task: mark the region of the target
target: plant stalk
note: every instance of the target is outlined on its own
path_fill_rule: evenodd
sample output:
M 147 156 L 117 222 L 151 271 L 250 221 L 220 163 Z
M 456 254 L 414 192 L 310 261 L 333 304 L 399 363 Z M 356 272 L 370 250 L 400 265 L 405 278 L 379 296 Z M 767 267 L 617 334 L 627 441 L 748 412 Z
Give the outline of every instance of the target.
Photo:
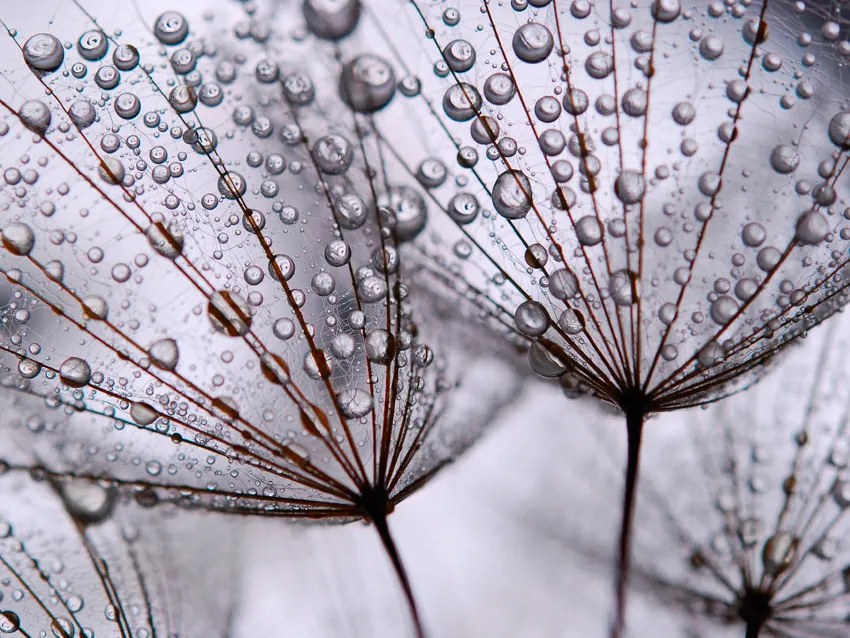
M 407 573 L 389 529 L 386 514 L 369 515 L 372 521 L 391 562 L 407 602 L 416 638 L 425 638 L 426 634 L 419 613 L 417 605 Z
M 746 633 L 745 638 L 758 638 L 764 622 L 762 618 L 754 618 L 747 620 L 746 629 Z
M 627 590 L 630 562 L 630 551 L 634 509 L 638 480 L 641 442 L 646 412 L 643 403 L 639 403 L 626 409 L 627 449 L 627 460 L 622 508 L 622 517 L 618 547 L 618 555 L 616 569 L 616 607 L 610 634 L 610 638 L 621 638 L 625 629 L 625 619 Z

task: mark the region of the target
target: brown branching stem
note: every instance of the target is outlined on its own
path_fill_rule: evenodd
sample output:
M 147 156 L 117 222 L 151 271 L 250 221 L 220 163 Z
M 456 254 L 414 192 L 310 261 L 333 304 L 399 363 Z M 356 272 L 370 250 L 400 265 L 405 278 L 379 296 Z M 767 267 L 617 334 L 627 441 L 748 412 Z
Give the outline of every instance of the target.
M 414 594 L 405 568 L 388 525 L 386 512 L 375 512 L 368 515 L 373 524 L 385 550 L 389 557 L 405 598 L 407 602 L 416 638 L 426 638 L 423 624 L 421 620 Z
M 610 633 L 610 638 L 621 638 L 625 628 L 625 617 L 628 577 L 630 562 L 630 550 L 634 509 L 638 480 L 640 452 L 644 423 L 647 412 L 645 400 L 639 398 L 632 400 L 624 399 L 623 406 L 626 417 L 627 441 L 627 459 L 622 507 L 622 518 L 619 538 L 616 571 L 616 592 L 614 617 Z

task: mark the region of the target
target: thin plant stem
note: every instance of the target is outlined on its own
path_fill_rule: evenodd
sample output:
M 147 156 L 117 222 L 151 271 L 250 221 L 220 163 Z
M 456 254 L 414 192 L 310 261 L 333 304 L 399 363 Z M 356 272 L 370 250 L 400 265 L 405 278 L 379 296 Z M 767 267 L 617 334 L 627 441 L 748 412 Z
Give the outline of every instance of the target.
M 763 624 L 763 619 L 759 618 L 752 618 L 747 621 L 745 638 L 758 638 Z
M 638 399 L 632 402 L 625 401 L 627 440 L 627 460 L 622 508 L 622 518 L 619 539 L 616 572 L 616 608 L 610 634 L 611 638 L 621 638 L 625 627 L 625 617 L 628 577 L 630 562 L 630 550 L 634 509 L 638 481 L 640 452 L 644 422 L 647 412 L 645 402 Z
M 369 515 L 386 552 L 391 562 L 408 605 L 409 611 L 414 628 L 416 638 L 426 638 L 424 627 L 420 616 L 415 598 L 407 573 L 388 525 L 386 514 Z

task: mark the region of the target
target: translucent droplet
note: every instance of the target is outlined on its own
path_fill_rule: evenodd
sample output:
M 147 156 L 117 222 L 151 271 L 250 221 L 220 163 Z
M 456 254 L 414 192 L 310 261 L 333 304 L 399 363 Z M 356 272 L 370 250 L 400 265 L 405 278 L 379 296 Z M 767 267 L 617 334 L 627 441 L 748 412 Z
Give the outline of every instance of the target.
M 538 339 L 532 343 L 528 353 L 528 358 L 529 364 L 532 370 L 539 375 L 545 378 L 554 378 L 559 377 L 567 371 L 567 365 L 558 357 L 557 353 L 553 351 Z
M 41 370 L 41 364 L 31 359 L 23 358 L 18 362 L 18 371 L 21 376 L 26 379 L 31 379 L 37 376 Z
M 4 247 L 10 252 L 19 256 L 24 256 L 29 255 L 33 248 L 35 241 L 35 237 L 31 227 L 26 224 L 18 222 L 13 222 L 4 226 L 2 230 L 2 242 Z
M 549 277 L 549 289 L 553 297 L 560 300 L 571 299 L 578 293 L 578 281 L 575 275 L 565 268 L 553 272 Z
M 359 299 L 364 303 L 374 303 L 384 299 L 387 293 L 387 283 L 383 278 L 375 275 L 371 275 L 366 277 L 359 282 L 357 287 Z
M 166 11 L 158 16 L 154 24 L 154 34 L 159 41 L 163 44 L 172 45 L 180 44 L 187 37 L 189 28 L 188 22 L 183 15 L 175 11 Z
M 481 97 L 477 89 L 473 85 L 465 83 L 455 83 L 446 90 L 442 103 L 444 111 L 450 119 L 461 122 L 469 120 L 476 116 L 481 107 Z
M 609 292 L 615 304 L 621 306 L 628 306 L 637 301 L 637 278 L 631 271 L 625 270 L 620 270 L 612 274 L 609 283 Z
M 171 260 L 176 259 L 182 252 L 184 240 L 183 235 L 178 233 L 167 227 L 161 222 L 156 222 L 148 228 L 147 235 L 148 241 L 155 252 Z
M 797 223 L 795 238 L 799 241 L 804 244 L 816 245 L 823 241 L 829 233 L 830 229 L 829 222 L 823 214 L 816 210 L 812 210 L 802 214 Z
M 558 320 L 559 327 L 568 335 L 574 335 L 583 331 L 585 327 L 585 321 L 583 315 L 577 310 L 570 308 L 568 308 L 562 312 Z
M 3 611 L 0 611 L 0 632 L 9 634 L 17 632 L 20 628 L 21 625 L 19 616 L 14 612 L 10 610 Z
M 472 68 L 476 59 L 476 52 L 472 45 L 466 40 L 458 39 L 450 42 L 445 47 L 443 51 L 443 55 L 449 67 L 457 73 L 466 72 Z
M 97 524 L 109 517 L 112 512 L 116 498 L 115 491 L 99 484 L 77 481 L 71 481 L 62 484 L 61 493 L 64 502 L 70 514 L 79 521 L 85 524 Z
M 520 170 L 509 170 L 500 174 L 493 187 L 492 194 L 492 202 L 494 207 L 499 214 L 508 219 L 519 219 L 525 217 L 531 208 L 532 202 L 532 193 L 530 179 Z
M 343 266 L 349 262 L 351 255 L 351 250 L 348 244 L 342 240 L 333 240 L 326 245 L 324 253 L 325 259 L 328 264 L 335 267 L 339 267 Z
M 343 229 L 355 229 L 360 227 L 366 222 L 367 210 L 365 202 L 357 195 L 353 193 L 347 193 L 342 195 L 335 201 L 333 210 L 335 219 Z
M 517 329 L 523 334 L 530 337 L 538 337 L 543 335 L 547 330 L 549 326 L 549 317 L 544 307 L 539 303 L 532 300 L 527 300 L 518 306 L 514 314 L 514 318 Z
M 480 206 L 478 200 L 473 194 L 465 192 L 460 192 L 453 196 L 446 207 L 446 211 L 450 218 L 459 224 L 468 224 L 475 220 L 480 210 Z
M 103 58 L 107 52 L 109 42 L 107 37 L 102 31 L 95 29 L 83 33 L 78 40 L 77 45 L 77 49 L 81 57 L 89 61 L 95 61 Z
M 93 124 L 97 116 L 97 112 L 94 106 L 87 100 L 80 99 L 73 102 L 69 108 L 68 112 L 71 120 L 77 128 L 84 129 Z
M 733 318 L 738 310 L 738 304 L 732 297 L 726 296 L 720 296 L 711 305 L 710 313 L 713 320 L 720 325 L 725 325 Z
M 175 369 L 179 359 L 179 349 L 175 340 L 170 338 L 166 338 L 155 341 L 149 348 L 148 353 L 152 363 L 157 367 L 161 369 L 171 371 Z
M 28 100 L 21 105 L 19 112 L 19 116 L 24 126 L 35 133 L 43 134 L 50 125 L 52 117 L 50 110 L 46 104 L 39 100 Z
M 371 362 L 386 365 L 390 363 L 395 355 L 395 339 L 389 332 L 383 329 L 374 329 L 366 336 L 365 343 L 365 349 L 367 357 Z
M 323 39 L 337 40 L 349 35 L 356 27 L 360 17 L 361 9 L 360 0 L 306 0 L 302 6 L 303 13 L 308 29 L 316 36 Z
M 88 363 L 83 359 L 76 357 L 69 357 L 60 365 L 60 377 L 63 383 L 68 386 L 74 388 L 81 388 L 88 384 L 91 379 L 91 369 Z
M 516 93 L 516 87 L 509 74 L 501 73 L 494 73 L 489 76 L 484 84 L 483 90 L 485 99 L 493 105 L 500 106 L 509 103 Z
M 374 113 L 388 104 L 394 95 L 396 88 L 396 80 L 392 69 L 386 61 L 376 56 L 369 54 L 364 54 L 357 57 L 343 67 L 340 79 L 340 91 L 343 101 L 356 112 L 365 113 Z
M 28 66 L 35 70 L 45 72 L 51 72 L 57 69 L 62 63 L 64 59 L 64 50 L 62 44 L 59 39 L 52 35 L 45 33 L 41 33 L 32 36 L 25 42 L 22 48 L 24 59 Z
M 247 301 L 239 295 L 225 290 L 221 290 L 214 293 L 210 299 L 207 310 L 213 327 L 216 331 L 231 337 L 245 335 L 250 329 L 252 319 Z
M 770 162 L 773 169 L 781 174 L 787 174 L 796 170 L 800 162 L 800 157 L 794 147 L 787 145 L 779 145 L 774 148 L 770 157 Z
M 159 415 L 153 408 L 146 404 L 142 403 L 133 403 L 130 408 L 130 416 L 138 425 L 148 425 L 156 421 Z
M 353 160 L 354 152 L 350 142 L 344 137 L 338 134 L 331 134 L 320 138 L 315 142 L 311 150 L 314 161 L 320 170 L 327 174 L 338 175 L 344 173 L 350 166 Z
M 639 202 L 644 194 L 645 184 L 643 176 L 639 173 L 635 171 L 627 171 L 622 172 L 618 177 L 615 183 L 614 189 L 617 196 L 624 204 L 631 205 Z
M 387 207 L 393 212 L 394 218 L 393 229 L 396 239 L 400 242 L 405 242 L 414 239 L 425 227 L 427 220 L 427 209 L 424 199 L 415 189 L 405 185 L 391 186 L 381 201 L 381 205 Z
M 373 402 L 369 392 L 359 388 L 350 388 L 339 392 L 336 396 L 338 405 L 343 415 L 347 418 L 360 418 L 370 413 L 373 408 Z
M 575 230 L 579 243 L 585 246 L 593 246 L 602 242 L 604 235 L 604 228 L 595 215 L 588 215 L 578 219 L 575 225 Z
M 776 576 L 787 570 L 793 563 L 796 557 L 799 540 L 786 532 L 778 532 L 769 538 L 765 543 L 762 554 L 762 561 L 764 568 L 766 574 L 772 577 Z
M 440 186 L 445 182 L 448 172 L 445 164 L 437 158 L 429 158 L 422 161 L 419 165 L 416 172 L 416 178 L 423 187 L 428 188 L 436 188 Z
M 833 144 L 845 149 L 850 148 L 850 110 L 836 114 L 830 121 L 828 131 L 829 137 Z
M 533 22 L 528 22 L 519 27 L 514 33 L 512 44 L 515 53 L 520 60 L 529 63 L 538 63 L 544 61 L 552 51 L 554 46 L 554 39 L 551 32 L 545 25 Z
M 95 320 L 105 320 L 108 313 L 108 305 L 105 299 L 99 296 L 88 296 L 82 301 L 83 311 L 87 318 Z
M 116 114 L 123 119 L 132 119 L 138 115 L 141 108 L 141 104 L 139 98 L 135 95 L 131 93 L 123 93 L 115 98 L 114 103 L 113 103 Z

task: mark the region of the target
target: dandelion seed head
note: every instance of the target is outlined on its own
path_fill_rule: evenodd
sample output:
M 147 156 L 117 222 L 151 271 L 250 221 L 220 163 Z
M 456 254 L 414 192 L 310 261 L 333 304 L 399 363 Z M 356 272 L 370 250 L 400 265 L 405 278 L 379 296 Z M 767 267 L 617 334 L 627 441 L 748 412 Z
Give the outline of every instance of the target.
M 86 482 L 107 476 L 112 489 L 131 493 L 143 505 L 162 503 L 235 512 L 341 519 L 362 518 L 376 497 L 387 511 L 471 443 L 512 386 L 508 369 L 476 354 L 476 339 L 466 334 L 467 346 L 439 348 L 441 339 L 455 339 L 436 326 L 452 313 L 446 305 L 422 303 L 405 282 L 400 245 L 416 238 L 427 224 L 428 206 L 414 177 L 389 170 L 369 117 L 395 100 L 398 80 L 393 66 L 380 56 L 347 50 L 339 59 L 333 49 L 358 23 L 361 7 L 357 2 L 306 2 L 299 17 L 305 28 L 291 32 L 276 7 L 222 6 L 204 16 L 146 7 L 144 20 L 114 29 L 109 16 L 87 15 L 77 6 L 62 7 L 50 31 L 4 41 L 17 85 L 2 92 L 2 255 L 2 402 L 16 415 L 4 428 L 24 441 L 4 460 L 17 469 L 36 463 Z M 474 382 L 481 364 L 490 366 L 482 404 L 449 398 L 453 384 Z
M 505 333 L 522 331 L 512 319 L 520 305 L 534 300 L 554 318 L 569 310 L 585 318 L 582 332 L 570 334 L 553 321 L 544 336 L 557 347 L 566 371 L 578 377 L 583 388 L 614 403 L 636 388 L 657 411 L 709 401 L 747 383 L 785 343 L 804 333 L 844 305 L 847 261 L 844 222 L 846 175 L 846 21 L 837 5 L 747 4 L 645 2 L 629 5 L 555 2 L 498 4 L 470 0 L 444 8 L 415 3 L 396 10 L 395 20 L 406 27 L 387 31 L 367 12 L 354 39 L 375 32 L 371 49 L 420 79 L 421 92 L 407 100 L 397 99 L 375 117 L 384 140 L 400 149 L 394 159 L 426 185 L 429 203 L 445 215 L 430 214 L 423 251 L 455 274 L 448 288 L 488 310 L 491 323 Z M 564 295 L 560 271 L 575 277 L 575 295 Z M 412 120 L 426 131 L 417 135 L 395 124 Z M 525 258 L 538 245 L 549 261 Z M 534 337 L 508 337 L 527 346 Z M 432 180 L 423 167 L 438 171 Z

